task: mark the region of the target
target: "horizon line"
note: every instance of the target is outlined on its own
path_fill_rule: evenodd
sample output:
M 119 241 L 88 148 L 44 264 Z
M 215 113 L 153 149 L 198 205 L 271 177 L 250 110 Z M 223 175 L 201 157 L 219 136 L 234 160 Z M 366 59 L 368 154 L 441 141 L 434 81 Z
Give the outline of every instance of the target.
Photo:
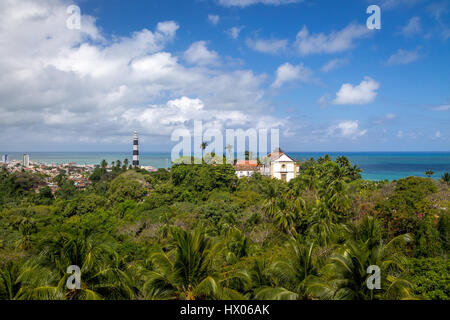
M 309 150 L 303 151 L 283 150 L 284 153 L 380 153 L 384 152 L 397 153 L 406 153 L 410 152 L 423 153 L 450 153 L 450 150 L 429 150 L 431 151 L 423 150 L 408 150 L 396 151 L 386 150 L 368 151 L 360 150 L 356 151 L 342 150 L 323 150 L 315 151 Z M 132 153 L 132 151 L 126 150 L 90 151 L 71 150 L 57 151 L 34 151 L 26 150 L 24 151 L 0 151 L 0 154 L 17 153 L 27 154 L 30 153 Z M 140 154 L 165 153 L 171 153 L 171 151 L 154 151 L 142 152 L 141 150 Z M 223 153 L 226 153 L 225 149 Z M 270 151 L 267 152 L 270 153 Z

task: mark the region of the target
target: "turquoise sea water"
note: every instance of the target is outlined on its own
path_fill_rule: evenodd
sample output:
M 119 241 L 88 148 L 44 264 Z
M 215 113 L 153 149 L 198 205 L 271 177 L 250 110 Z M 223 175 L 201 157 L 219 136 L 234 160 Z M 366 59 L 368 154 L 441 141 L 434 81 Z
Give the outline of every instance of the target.
M 348 157 L 352 163 L 356 164 L 363 169 L 362 175 L 364 179 L 375 180 L 394 180 L 413 175 L 423 177 L 426 170 L 432 170 L 436 173 L 433 177 L 438 178 L 445 172 L 450 172 L 450 152 L 327 152 L 330 156 L 334 158 L 340 155 L 344 155 Z M 127 158 L 131 161 L 132 155 L 126 152 L 78 152 L 74 153 L 68 152 L 29 152 L 31 162 L 32 161 L 50 164 L 58 164 L 72 162 L 80 164 L 98 164 L 104 159 L 109 163 Z M 170 163 L 170 153 L 144 153 L 140 155 L 140 164 L 157 168 L 166 167 L 166 163 Z M 305 160 L 312 157 L 317 158 L 327 153 L 325 152 L 286 152 L 293 158 L 297 160 Z M 7 153 L 9 159 L 21 160 L 22 153 L 13 152 L 9 153 L 0 151 L 1 154 Z

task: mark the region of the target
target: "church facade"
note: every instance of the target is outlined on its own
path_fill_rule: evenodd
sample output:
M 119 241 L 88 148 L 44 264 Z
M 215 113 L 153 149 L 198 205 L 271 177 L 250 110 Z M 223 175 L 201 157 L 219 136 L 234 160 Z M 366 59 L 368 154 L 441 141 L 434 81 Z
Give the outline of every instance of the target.
M 261 174 L 287 182 L 295 178 L 298 174 L 299 169 L 295 160 L 278 148 L 272 152 L 263 160 L 263 164 L 261 168 Z
M 299 172 L 299 168 L 295 160 L 278 148 L 262 159 L 258 165 L 256 160 L 246 160 L 238 161 L 235 166 L 236 174 L 239 178 L 244 177 L 248 177 L 257 172 L 258 172 L 262 175 L 288 182 L 296 177 Z

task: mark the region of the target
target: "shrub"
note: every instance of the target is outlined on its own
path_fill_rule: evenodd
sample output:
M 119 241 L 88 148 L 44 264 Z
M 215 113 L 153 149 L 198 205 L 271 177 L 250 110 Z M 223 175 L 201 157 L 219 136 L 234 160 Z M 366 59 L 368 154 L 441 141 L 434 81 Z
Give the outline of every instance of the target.
M 415 294 L 426 299 L 441 300 L 450 300 L 450 260 L 439 258 L 421 258 L 419 259 L 409 259 L 407 263 L 408 275 L 414 286 Z

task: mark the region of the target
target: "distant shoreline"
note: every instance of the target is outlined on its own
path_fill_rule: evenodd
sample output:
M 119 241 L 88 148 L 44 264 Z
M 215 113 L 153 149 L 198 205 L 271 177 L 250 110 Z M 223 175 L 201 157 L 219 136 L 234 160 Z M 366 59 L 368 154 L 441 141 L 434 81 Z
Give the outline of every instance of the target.
M 392 152 L 387 151 L 359 152 L 291 152 L 285 151 L 296 160 L 301 161 L 311 158 L 316 158 L 323 155 L 328 154 L 333 158 L 340 155 L 347 156 L 352 163 L 357 165 L 363 170 L 362 177 L 367 180 L 397 180 L 409 176 L 418 176 L 425 177 L 425 171 L 430 170 L 435 172 L 434 178 L 439 178 L 444 172 L 450 172 L 450 151 L 418 152 L 413 151 L 409 152 L 402 151 Z M 125 152 L 95 152 L 91 151 L 81 152 L 44 152 L 24 152 L 30 155 L 30 161 L 48 164 L 59 164 L 76 163 L 80 165 L 98 165 L 103 159 L 110 163 L 118 160 L 122 161 L 126 158 L 130 161 L 132 156 L 131 151 Z M 165 168 L 171 165 L 170 152 L 141 152 L 140 157 L 140 164 L 144 166 L 151 166 L 155 168 Z M 8 154 L 9 160 L 21 160 L 23 152 L 5 152 L 0 151 L 0 154 Z

